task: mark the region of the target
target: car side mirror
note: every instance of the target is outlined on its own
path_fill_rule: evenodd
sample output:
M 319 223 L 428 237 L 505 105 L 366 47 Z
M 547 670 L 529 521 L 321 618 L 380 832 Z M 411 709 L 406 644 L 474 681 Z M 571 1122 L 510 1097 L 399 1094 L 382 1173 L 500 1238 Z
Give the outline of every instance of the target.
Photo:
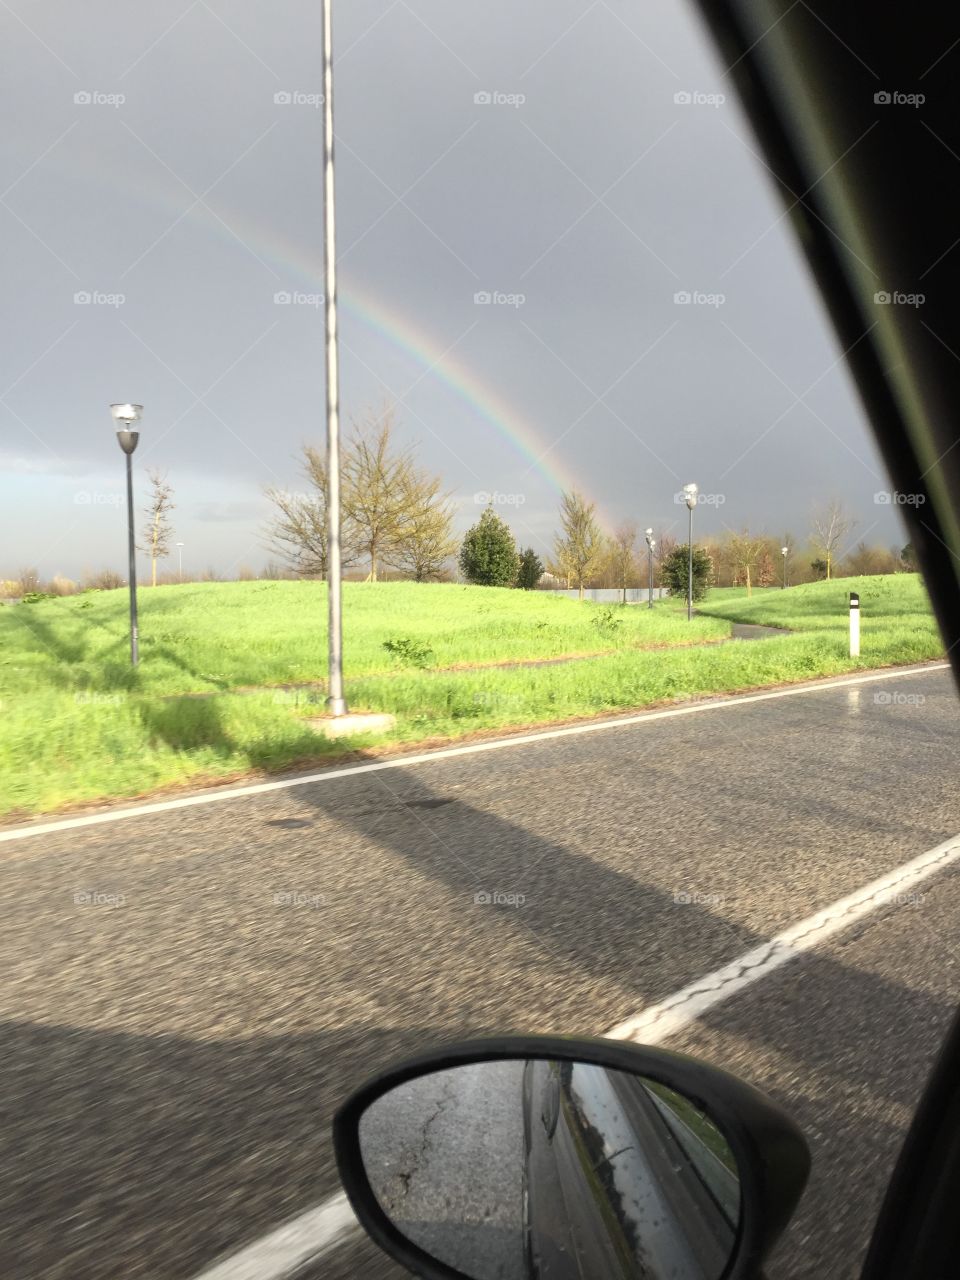
M 763 1261 L 795 1210 L 810 1169 L 809 1149 L 797 1126 L 770 1099 L 732 1075 L 679 1054 L 609 1040 L 530 1036 L 498 1038 L 445 1047 L 388 1069 L 367 1082 L 342 1106 L 334 1118 L 334 1143 L 341 1180 L 360 1223 L 379 1246 L 417 1275 L 438 1280 L 733 1280 L 759 1276 Z

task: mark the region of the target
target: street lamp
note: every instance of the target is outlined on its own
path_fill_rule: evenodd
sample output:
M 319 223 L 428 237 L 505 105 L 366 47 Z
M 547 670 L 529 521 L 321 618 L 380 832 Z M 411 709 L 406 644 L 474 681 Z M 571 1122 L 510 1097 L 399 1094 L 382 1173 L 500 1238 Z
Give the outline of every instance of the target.
M 343 691 L 342 658 L 342 620 L 339 408 L 334 158 L 332 18 L 332 0 L 322 0 L 323 116 L 323 154 L 324 290 L 326 385 L 327 477 L 328 659 L 328 688 L 327 707 L 334 716 L 344 715 L 348 710 Z
M 781 552 L 783 559 L 783 588 L 785 589 L 787 585 L 787 560 L 789 549 L 786 545 L 781 548 Z
M 139 440 L 139 431 L 132 429 L 132 425 L 140 420 L 143 408 L 142 404 L 111 404 L 111 413 L 117 426 L 116 430 L 118 442 L 126 458 L 127 505 L 128 509 L 128 533 L 130 624 L 131 665 L 137 666 L 139 660 L 138 643 L 138 621 L 136 587 L 135 542 L 132 472 L 132 457 Z
M 683 486 L 683 491 L 689 515 L 688 536 L 688 620 L 692 620 L 693 586 L 693 511 L 697 502 L 698 486 L 694 483 L 690 483 Z
M 649 528 L 645 530 L 645 539 L 648 550 L 648 608 L 653 608 L 653 585 L 654 581 L 653 560 L 654 549 L 656 544 L 653 534 L 653 529 Z
M 178 572 L 178 580 L 182 585 L 182 550 L 185 544 L 181 541 L 179 541 L 175 544 L 178 550 L 179 563 Z

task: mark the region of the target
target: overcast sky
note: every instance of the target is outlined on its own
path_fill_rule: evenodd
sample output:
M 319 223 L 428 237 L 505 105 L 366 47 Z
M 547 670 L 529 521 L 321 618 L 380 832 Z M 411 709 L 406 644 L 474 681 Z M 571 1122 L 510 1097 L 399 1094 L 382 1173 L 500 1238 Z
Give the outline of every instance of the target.
M 458 498 L 461 528 L 480 514 L 475 495 L 495 493 L 520 542 L 548 551 L 560 489 L 575 484 L 595 502 L 607 527 L 626 517 L 682 533 L 675 492 L 690 479 L 715 500 L 696 513 L 702 534 L 744 526 L 805 537 L 812 502 L 837 494 L 860 520 L 855 536 L 889 545 L 904 540 L 896 511 L 873 500 L 888 484 L 834 339 L 732 89 L 691 5 L 673 0 L 485 0 L 340 0 L 335 13 L 338 210 L 344 411 L 359 416 L 388 400 L 397 403 L 402 432 Z M 316 0 L 267 5 L 249 0 L 156 0 L 142 7 L 103 0 L 11 0 L 0 9 L 4 54 L 2 167 L 3 369 L 0 385 L 0 575 L 34 564 L 45 574 L 124 565 L 122 462 L 107 406 L 128 398 L 146 405 L 137 460 L 142 505 L 145 466 L 165 469 L 176 491 L 175 528 L 190 570 L 263 565 L 264 485 L 298 488 L 297 447 L 323 439 L 320 27 Z

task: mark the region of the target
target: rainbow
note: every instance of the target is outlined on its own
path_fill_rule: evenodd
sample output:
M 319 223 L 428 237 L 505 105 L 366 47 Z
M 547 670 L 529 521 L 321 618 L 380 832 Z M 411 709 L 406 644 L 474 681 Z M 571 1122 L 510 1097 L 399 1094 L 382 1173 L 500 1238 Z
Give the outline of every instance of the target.
M 574 489 L 585 492 L 582 478 L 558 455 L 544 429 L 519 412 L 500 391 L 448 347 L 450 342 L 433 335 L 421 322 L 372 291 L 357 287 L 341 269 L 340 304 L 344 312 L 412 359 L 433 380 L 442 385 L 506 440 L 527 464 L 559 494 Z M 198 202 L 184 214 L 184 203 L 191 199 L 186 189 L 174 190 L 158 182 L 137 184 L 135 195 L 153 207 L 162 206 L 175 218 L 200 224 L 210 233 L 228 243 L 234 239 L 273 273 L 282 277 L 281 284 L 294 283 L 289 276 L 298 277 L 307 291 L 321 292 L 322 286 L 318 243 L 309 249 L 256 222 L 240 210 L 230 210 L 228 216 L 219 217 Z M 58 159 L 89 182 L 92 168 L 76 148 L 58 155 Z M 614 523 L 594 494 L 585 494 L 597 507 L 598 520 L 609 533 Z

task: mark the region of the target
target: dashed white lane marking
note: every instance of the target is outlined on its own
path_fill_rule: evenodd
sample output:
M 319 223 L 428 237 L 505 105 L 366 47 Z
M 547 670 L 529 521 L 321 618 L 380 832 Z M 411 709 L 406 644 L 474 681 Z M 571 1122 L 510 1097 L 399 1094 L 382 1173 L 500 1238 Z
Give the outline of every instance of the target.
M 214 804 L 301 786 L 323 784 L 345 777 L 371 772 L 410 767 L 462 756 L 482 753 L 690 715 L 707 713 L 748 704 L 810 694 L 883 680 L 898 679 L 949 669 L 949 663 L 943 662 L 908 668 L 893 668 L 860 676 L 823 680 L 815 683 L 695 703 L 613 719 L 591 722 L 437 750 L 286 778 L 275 781 L 202 792 L 168 800 L 111 810 L 105 812 L 0 830 L 0 844 L 66 830 L 98 825 L 187 808 Z
M 604 1034 L 611 1038 L 654 1045 L 685 1028 L 698 1017 L 876 910 L 909 895 L 914 886 L 960 859 L 960 834 L 796 924 L 736 960 L 699 979 Z M 198 1276 L 194 1280 L 289 1280 L 308 1265 L 320 1262 L 343 1244 L 359 1236 L 360 1230 L 344 1193 L 338 1193 Z
M 344 1194 L 340 1193 L 306 1212 L 203 1273 L 197 1280 L 278 1280 L 282 1277 L 291 1277 L 308 1264 L 322 1259 L 361 1230 Z

